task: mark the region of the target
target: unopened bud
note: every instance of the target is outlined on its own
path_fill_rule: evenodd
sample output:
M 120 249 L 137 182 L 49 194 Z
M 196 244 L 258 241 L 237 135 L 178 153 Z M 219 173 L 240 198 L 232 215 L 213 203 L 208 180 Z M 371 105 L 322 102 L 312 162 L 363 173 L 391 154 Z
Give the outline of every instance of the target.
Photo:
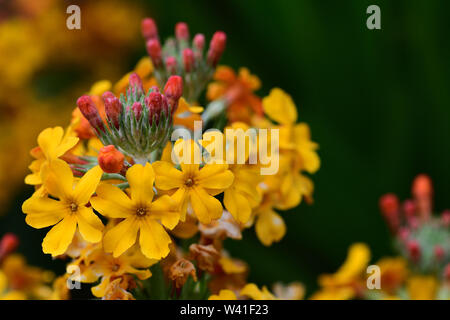
M 107 117 L 113 124 L 118 130 L 119 127 L 119 116 L 121 112 L 122 108 L 121 101 L 110 92 L 105 92 L 102 96 L 104 102 L 106 115 Z
M 398 232 L 398 237 L 399 237 L 401 241 L 406 242 L 408 239 L 410 234 L 410 230 L 406 227 L 401 227 Z
M 182 95 L 183 91 L 183 81 L 181 77 L 179 76 L 170 76 L 164 88 L 164 93 L 168 100 L 169 105 L 171 109 L 171 110 L 172 115 L 175 111 L 178 105 L 178 101 Z
M 446 227 L 450 226 L 450 210 L 446 210 L 442 213 L 441 217 L 441 221 L 444 227 Z
M 175 35 L 177 40 L 182 40 L 187 41 L 189 38 L 189 29 L 187 24 L 183 22 L 180 22 L 176 24 L 175 29 Z
M 203 34 L 196 34 L 194 37 L 193 42 L 193 46 L 196 50 L 201 51 L 204 49 L 205 42 L 205 38 Z
M 445 266 L 444 271 L 444 278 L 446 282 L 450 282 L 450 263 L 449 263 Z
M 412 261 L 416 262 L 420 259 L 421 253 L 421 251 L 420 246 L 418 242 L 414 240 L 412 240 L 407 243 L 407 247 L 409 255 Z
M 147 51 L 152 61 L 156 68 L 160 68 L 162 65 L 162 59 L 161 48 L 159 40 L 155 38 L 154 38 L 147 41 L 146 46 Z
M 214 67 L 217 65 L 225 49 L 226 41 L 226 35 L 225 33 L 221 31 L 216 31 L 218 32 L 215 32 L 211 40 L 210 45 L 208 52 L 207 60 L 210 65 Z
M 400 224 L 399 209 L 399 201 L 396 195 L 391 193 L 389 194 L 383 195 L 380 199 L 379 203 L 380 209 L 385 219 L 388 224 L 391 231 L 395 233 Z
M 158 37 L 158 33 L 156 24 L 153 19 L 149 18 L 144 18 L 141 23 L 141 30 L 143 37 L 147 40 L 149 40 L 155 38 L 157 39 Z
M 142 112 L 142 106 L 140 102 L 134 102 L 132 106 L 132 109 L 135 115 L 137 121 L 138 120 L 139 120 L 141 116 Z
M 193 51 L 189 48 L 187 48 L 183 50 L 183 60 L 184 68 L 186 72 L 191 72 L 193 68 L 195 60 Z
M 79 109 L 83 115 L 88 121 L 89 123 L 95 130 L 98 133 L 105 130 L 104 124 L 94 103 L 90 96 L 86 95 L 82 95 L 77 101 L 77 105 Z
M 432 182 L 429 176 L 424 174 L 420 174 L 414 179 L 412 187 L 412 193 L 417 207 L 417 211 L 421 218 L 424 220 L 428 219 L 431 214 L 432 208 L 432 199 L 433 191 Z
M 102 147 L 99 152 L 98 157 L 98 162 L 102 170 L 107 173 L 118 173 L 122 170 L 124 162 L 124 155 L 113 146 L 115 145 L 107 145 L 109 146 Z
M 445 252 L 442 246 L 438 245 L 437 244 L 434 248 L 434 254 L 436 258 L 438 261 L 442 261 L 443 257 L 444 259 Z
M 143 93 L 143 84 L 141 79 L 138 74 L 133 72 L 133 73 L 130 74 L 129 79 L 129 84 L 133 91 L 133 93 L 135 89 L 137 89 L 139 93 Z
M 416 214 L 416 206 L 413 200 L 407 199 L 409 200 L 405 200 L 403 204 L 403 210 L 406 220 L 409 221 L 409 220 L 414 218 Z
M 17 248 L 19 244 L 19 240 L 17 236 L 15 234 L 11 233 L 7 233 L 5 234 L 4 234 L 0 241 L 0 260 L 4 258 L 7 255 L 12 252 Z
M 167 72 L 172 75 L 177 73 L 177 61 L 175 57 L 171 56 L 167 57 L 165 62 L 166 68 Z

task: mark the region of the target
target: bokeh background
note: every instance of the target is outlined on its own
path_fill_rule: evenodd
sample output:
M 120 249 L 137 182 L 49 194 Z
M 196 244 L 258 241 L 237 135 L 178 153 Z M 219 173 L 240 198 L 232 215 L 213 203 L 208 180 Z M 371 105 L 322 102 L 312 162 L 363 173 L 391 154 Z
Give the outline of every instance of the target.
M 450 189 L 450 90 L 450 44 L 448 40 L 450 3 L 446 0 L 346 1 L 321 0 L 281 1 L 234 0 L 224 1 L 105 1 L 0 0 L 0 197 L 0 235 L 8 231 L 16 232 L 22 240 L 19 249 L 31 263 L 62 272 L 64 266 L 41 253 L 41 240 L 45 232 L 26 226 L 20 206 L 33 190 L 22 183 L 30 160 L 28 150 L 36 144 L 37 133 L 47 126 L 66 124 L 77 97 L 87 91 L 94 81 L 105 79 L 116 81 L 132 68 L 145 53 L 144 43 L 139 33 L 140 18 L 151 15 L 157 22 L 162 38 L 172 34 L 175 22 L 186 21 L 192 32 L 204 32 L 208 40 L 215 30 L 224 30 L 228 35 L 227 48 L 221 62 L 235 68 L 246 66 L 262 80 L 262 88 L 258 93 L 264 97 L 274 85 L 280 87 L 292 95 L 297 104 L 300 120 L 310 124 L 314 140 L 320 144 L 321 169 L 313 178 L 316 187 L 313 205 L 302 204 L 297 208 L 283 214 L 288 227 L 287 235 L 281 242 L 268 248 L 259 243 L 252 228 L 244 234 L 245 241 L 225 243 L 232 254 L 247 261 L 250 266 L 250 281 L 268 285 L 279 280 L 286 282 L 297 280 L 306 284 L 308 294 L 315 290 L 317 275 L 334 271 L 344 260 L 348 246 L 357 241 L 366 242 L 372 250 L 374 260 L 382 256 L 393 254 L 388 231 L 378 211 L 378 197 L 387 192 L 395 192 L 402 198 L 409 197 L 411 181 L 417 173 L 427 173 L 432 177 L 435 187 L 435 208 L 440 211 L 450 205 L 447 200 Z M 82 12 L 82 30 L 70 31 L 65 28 L 65 8 L 70 4 L 79 4 Z M 380 5 L 382 30 L 368 30 L 366 8 L 372 4 Z

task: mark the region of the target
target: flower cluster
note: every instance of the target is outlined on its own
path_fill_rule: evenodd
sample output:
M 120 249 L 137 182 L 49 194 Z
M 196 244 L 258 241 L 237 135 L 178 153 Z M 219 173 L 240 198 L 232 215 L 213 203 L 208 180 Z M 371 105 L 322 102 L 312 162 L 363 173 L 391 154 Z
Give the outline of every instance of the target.
M 376 274 L 372 289 L 368 287 L 369 278 L 373 272 L 367 272 L 370 259 L 370 251 L 367 245 L 360 243 L 355 244 L 350 247 L 346 261 L 335 274 L 320 276 L 319 283 L 322 288 L 311 297 L 315 299 L 350 299 L 354 298 L 375 299 L 417 299 L 421 300 L 438 299 L 450 299 L 450 213 L 446 209 L 439 218 L 433 215 L 433 188 L 431 180 L 428 176 L 421 174 L 414 179 L 412 186 L 412 198 L 404 201 L 401 205 L 396 195 L 390 193 L 381 197 L 379 203 L 382 214 L 394 237 L 394 245 L 400 255 L 396 257 L 384 257 L 374 264 Z
M 254 227 L 261 244 L 268 246 L 282 239 L 286 232 L 286 224 L 278 211 L 297 207 L 303 199 L 312 203 L 313 184 L 308 175 L 316 172 L 320 166 L 316 143 L 312 142 L 308 125 L 298 122 L 297 109 L 291 97 L 279 88 L 272 89 L 267 97 L 260 98 L 254 92 L 259 86 L 259 79 L 242 68 L 237 77 L 231 68 L 217 65 L 225 48 L 226 34 L 218 31 L 213 35 L 208 51 L 204 56 L 204 35 L 198 34 L 190 41 L 188 26 L 184 23 L 177 23 L 174 38 L 169 39 L 161 46 L 155 23 L 151 18 L 142 20 L 142 31 L 150 58 L 141 59 L 134 70 L 113 85 L 107 80 L 95 84 L 88 93 L 79 98 L 70 123 L 65 130 L 61 127 L 47 128 L 37 138 L 38 146 L 32 149 L 33 161 L 25 183 L 35 186 L 35 192 L 22 206 L 26 223 L 35 228 L 50 228 L 42 243 L 43 252 L 57 258 L 69 260 L 65 277 L 70 281 L 96 284 L 92 288 L 93 295 L 102 299 L 197 298 L 210 298 L 299 299 L 305 294 L 301 284 L 277 285 L 272 294 L 265 286 L 260 290 L 256 285 L 247 283 L 248 265 L 242 261 L 231 257 L 224 247 L 224 239 L 242 240 L 242 230 Z M 204 92 L 209 102 L 204 108 L 198 106 Z M 173 138 L 179 128 L 190 136 Z M 208 130 L 196 138 L 198 125 Z M 242 132 L 242 136 L 228 132 Z

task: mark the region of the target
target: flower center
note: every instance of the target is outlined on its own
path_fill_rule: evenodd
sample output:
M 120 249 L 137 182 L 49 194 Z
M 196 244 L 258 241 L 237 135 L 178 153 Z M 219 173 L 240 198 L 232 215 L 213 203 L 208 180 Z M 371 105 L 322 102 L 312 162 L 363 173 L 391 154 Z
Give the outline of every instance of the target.
M 185 182 L 185 185 L 188 187 L 190 187 L 194 185 L 194 180 L 192 178 L 188 178 Z
M 78 205 L 76 203 L 72 202 L 70 205 L 70 209 L 72 213 L 76 212 L 78 208 Z
M 115 272 L 117 272 L 119 270 L 120 266 L 118 264 L 114 264 L 112 267 L 112 271 Z
M 147 213 L 147 212 L 146 208 L 142 207 L 138 207 L 140 208 L 137 208 L 136 212 L 137 216 L 141 217 L 146 215 Z

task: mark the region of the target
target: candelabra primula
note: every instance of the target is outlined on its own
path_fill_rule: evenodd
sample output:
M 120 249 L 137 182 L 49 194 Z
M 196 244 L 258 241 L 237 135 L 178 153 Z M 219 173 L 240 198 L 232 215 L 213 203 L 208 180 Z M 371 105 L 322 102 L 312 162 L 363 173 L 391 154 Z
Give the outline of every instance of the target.
M 26 223 L 35 228 L 52 227 L 43 240 L 43 251 L 56 258 L 69 259 L 66 280 L 97 284 L 91 288 L 94 296 L 105 299 L 192 299 L 237 298 L 267 299 L 282 298 L 299 299 L 303 297 L 303 288 L 298 282 L 286 287 L 277 283 L 275 294 L 246 281 L 249 268 L 245 262 L 232 258 L 222 245 L 226 238 L 242 240 L 242 230 L 254 226 L 259 239 L 266 247 L 282 239 L 287 227 L 278 211 L 296 207 L 303 198 L 312 201 L 313 183 L 306 175 L 318 171 L 320 164 L 316 151 L 318 147 L 310 138 L 309 127 L 304 123 L 297 124 L 297 109 L 290 96 L 279 88 L 274 89 L 262 100 L 252 91 L 259 87 L 259 79 L 243 68 L 237 77 L 229 67 L 216 67 L 225 48 L 226 34 L 219 31 L 212 36 L 208 51 L 204 56 L 205 37 L 198 33 L 190 43 L 188 26 L 184 23 L 177 23 L 174 38 L 170 38 L 161 46 L 155 23 L 151 18 L 142 20 L 142 31 L 150 58 L 143 58 L 134 70 L 113 85 L 108 81 L 100 81 L 93 86 L 89 93 L 79 98 L 70 123 L 66 129 L 59 127 L 44 129 L 38 137 L 38 146 L 30 152 L 34 158 L 25 182 L 35 186 L 36 192 L 22 205 Z M 244 145 L 240 145 L 226 134 L 228 129 L 250 130 L 277 129 L 264 141 L 272 151 L 270 162 L 251 161 L 261 147 L 262 136 L 254 139 L 247 135 Z M 197 139 L 171 139 L 174 129 L 183 128 L 195 135 L 196 121 L 200 121 L 200 129 L 210 129 Z M 204 108 L 197 106 L 207 86 L 210 103 Z M 278 169 L 268 175 L 261 174 L 279 159 Z M 224 79 L 224 72 L 230 75 L 226 85 L 216 83 Z
M 312 296 L 313 299 L 350 299 L 354 298 L 365 299 L 450 299 L 450 214 L 448 210 L 444 211 L 439 217 L 433 215 L 433 189 L 431 180 L 427 175 L 421 174 L 414 179 L 412 187 L 412 198 L 405 201 L 401 204 L 397 196 L 391 193 L 382 196 L 379 203 L 381 211 L 394 238 L 394 245 L 400 255 L 396 257 L 384 257 L 374 264 L 380 270 L 379 288 L 368 289 L 366 278 L 372 274 L 366 272 L 370 259 L 370 251 L 367 245 L 360 243 L 355 244 L 350 247 L 346 261 L 336 273 L 331 275 L 324 275 L 319 278 L 321 289 Z

